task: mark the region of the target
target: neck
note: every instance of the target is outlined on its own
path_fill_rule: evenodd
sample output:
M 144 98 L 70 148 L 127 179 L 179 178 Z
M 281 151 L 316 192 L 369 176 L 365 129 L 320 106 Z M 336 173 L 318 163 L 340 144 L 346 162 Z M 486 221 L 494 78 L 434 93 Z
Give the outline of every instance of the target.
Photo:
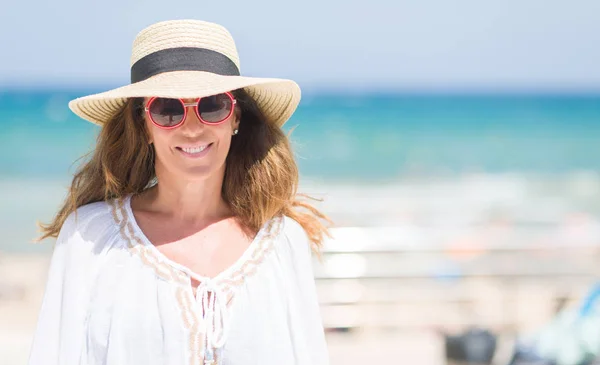
M 179 179 L 168 172 L 158 168 L 156 172 L 159 183 L 148 191 L 147 201 L 150 202 L 150 209 L 162 212 L 176 220 L 186 224 L 195 225 L 204 225 L 228 217 L 232 215 L 231 209 L 222 197 L 222 185 L 224 177 L 224 168 L 204 180 L 194 181 L 188 181 Z

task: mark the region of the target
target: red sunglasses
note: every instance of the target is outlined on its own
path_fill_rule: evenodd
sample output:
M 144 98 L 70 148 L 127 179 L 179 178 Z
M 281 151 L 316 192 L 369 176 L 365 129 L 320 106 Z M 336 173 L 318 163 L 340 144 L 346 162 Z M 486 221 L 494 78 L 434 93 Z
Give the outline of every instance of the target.
M 181 126 L 186 119 L 188 106 L 193 106 L 199 120 L 203 123 L 209 125 L 217 125 L 222 123 L 232 115 L 236 101 L 231 93 L 227 92 L 210 96 L 199 98 L 193 103 L 186 103 L 181 99 L 174 98 L 152 97 L 147 103 L 145 107 L 145 111 L 152 122 L 157 126 L 164 129 L 172 129 Z

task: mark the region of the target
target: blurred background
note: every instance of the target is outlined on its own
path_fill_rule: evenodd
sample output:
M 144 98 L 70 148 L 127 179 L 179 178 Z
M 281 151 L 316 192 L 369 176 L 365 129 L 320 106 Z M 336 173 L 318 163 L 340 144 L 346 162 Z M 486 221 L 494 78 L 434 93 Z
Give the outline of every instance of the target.
M 0 305 L 0 364 L 25 364 L 45 282 L 52 241 L 35 244 L 36 220 L 49 221 L 63 198 L 79 158 L 93 147 L 99 128 L 74 116 L 66 105 L 70 99 L 128 84 L 131 43 L 138 31 L 159 20 L 190 18 L 219 22 L 231 31 L 239 50 L 242 75 L 293 78 L 303 89 L 302 103 L 285 127 L 291 134 L 301 171 L 301 191 L 324 200 L 319 205 L 336 223 L 321 260 L 313 263 L 332 364 L 368 363 L 434 365 L 452 363 L 589 365 L 600 352 L 600 310 L 596 304 L 600 266 L 600 4 L 596 0 L 414 1 L 304 1 L 292 3 L 270 0 L 234 3 L 174 0 L 167 4 L 155 0 L 86 2 L 67 0 L 49 1 L 3 3 L 0 12 Z

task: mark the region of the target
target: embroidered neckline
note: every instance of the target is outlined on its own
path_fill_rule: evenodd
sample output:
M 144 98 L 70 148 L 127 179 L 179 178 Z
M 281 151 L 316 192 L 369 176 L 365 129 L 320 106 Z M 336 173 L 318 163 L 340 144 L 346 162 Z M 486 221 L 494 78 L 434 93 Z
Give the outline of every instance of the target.
M 232 275 L 248 262 L 250 257 L 254 257 L 258 254 L 259 255 L 268 248 L 263 239 L 269 233 L 276 218 L 266 222 L 260 229 L 252 241 L 239 258 L 235 262 L 213 277 L 210 277 L 193 272 L 191 269 L 172 260 L 167 257 L 148 239 L 139 226 L 135 218 L 131 205 L 131 200 L 132 196 L 129 195 L 123 198 L 123 206 L 127 215 L 127 219 L 131 224 L 141 243 L 143 245 L 153 252 L 157 259 L 187 274 L 200 282 L 207 281 L 220 282 Z
M 210 364 L 218 364 L 221 352 L 217 350 L 223 346 L 228 328 L 228 312 L 238 287 L 242 285 L 246 278 L 254 274 L 273 246 L 273 239 L 279 232 L 282 221 L 281 217 L 275 217 L 263 225 L 249 246 L 236 262 L 212 278 L 196 274 L 192 270 L 169 259 L 155 247 L 143 233 L 137 224 L 131 208 L 131 195 L 109 201 L 113 218 L 119 229 L 121 236 L 127 243 L 127 247 L 132 255 L 138 257 L 143 264 L 153 270 L 158 277 L 174 284 L 174 291 L 184 325 L 189 334 L 190 364 L 201 364 L 203 360 Z M 201 283 L 197 288 L 192 288 L 192 277 Z M 196 312 L 200 301 L 200 315 Z

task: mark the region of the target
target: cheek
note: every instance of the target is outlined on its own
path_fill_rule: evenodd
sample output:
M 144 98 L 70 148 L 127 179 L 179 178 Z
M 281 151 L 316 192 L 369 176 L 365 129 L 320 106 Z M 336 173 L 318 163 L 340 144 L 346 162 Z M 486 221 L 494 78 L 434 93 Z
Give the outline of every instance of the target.
M 219 130 L 216 134 L 216 135 L 218 142 L 220 152 L 224 155 L 227 155 L 228 152 L 230 147 L 231 141 L 231 136 L 229 131 L 225 128 L 222 129 L 224 130 Z
M 158 151 L 169 149 L 170 143 L 172 137 L 170 131 L 160 129 L 156 127 L 150 122 L 150 125 L 147 125 L 149 134 L 150 140 L 154 145 L 155 150 Z
M 149 118 L 145 117 L 144 118 L 145 124 L 147 133 L 148 133 L 150 143 L 151 142 L 153 142 L 155 138 L 154 134 L 155 136 L 156 131 L 154 130 L 155 128 L 152 122 L 147 119 Z
M 229 123 L 225 123 L 222 125 L 218 126 L 218 130 L 216 132 L 218 136 L 221 145 L 222 144 L 228 146 L 230 145 L 233 136 L 232 133 L 233 129 L 231 125 Z

